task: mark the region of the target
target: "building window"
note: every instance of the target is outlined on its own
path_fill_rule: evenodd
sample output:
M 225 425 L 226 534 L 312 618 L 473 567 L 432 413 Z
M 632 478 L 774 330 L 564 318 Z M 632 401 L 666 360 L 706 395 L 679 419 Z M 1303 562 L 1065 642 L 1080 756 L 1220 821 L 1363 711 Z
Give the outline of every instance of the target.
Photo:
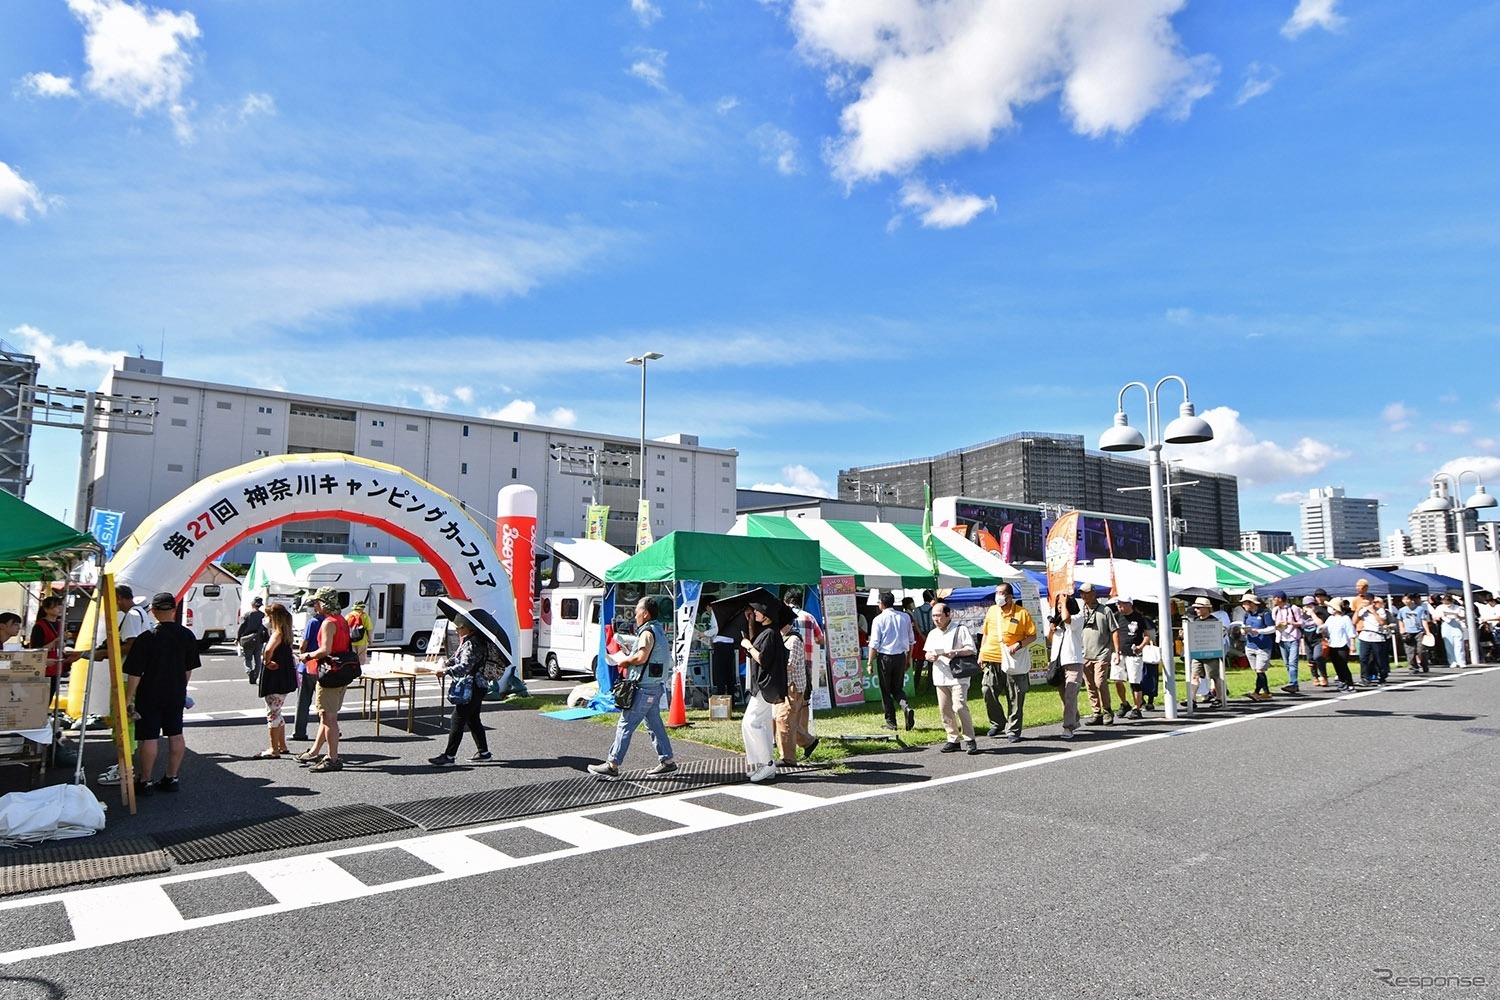
M 258 412 L 262 414 L 271 414 L 273 411 L 272 407 L 268 406 L 258 406 Z
M 470 425 L 462 425 L 462 437 L 468 437 L 470 433 Z
M 384 446 L 383 439 L 371 439 L 369 444 L 373 447 L 379 448 Z
M 657 501 L 656 504 L 656 509 L 664 509 L 665 507 L 664 502 Z
M 468 463 L 464 462 L 466 463 L 461 463 L 461 474 L 468 474 Z
M 232 404 L 227 401 L 216 401 L 216 408 L 222 410 L 229 410 L 232 408 Z
M 171 418 L 171 425 L 177 427 L 187 427 L 187 422 L 185 418 Z
M 167 472 L 182 472 L 184 467 L 180 464 L 170 463 L 166 466 Z
M 721 467 L 726 469 L 730 467 L 730 463 L 726 460 L 727 461 L 721 461 Z
M 382 419 L 372 419 L 371 424 L 372 427 L 384 427 L 386 422 Z
M 257 427 L 256 432 L 257 436 L 270 436 L 272 430 L 268 427 Z
M 689 460 L 687 456 L 683 455 L 684 456 L 679 456 L 679 463 L 687 463 Z
M 721 513 L 726 515 L 730 513 L 728 508 L 721 508 Z
M 656 492 L 661 493 L 665 493 L 665 487 L 661 486 L 656 487 Z
M 269 457 L 271 451 L 264 449 L 256 449 L 254 453 L 256 457 Z
M 419 430 L 419 426 L 416 424 L 409 423 L 405 425 L 406 430 L 410 432 L 415 432 Z
M 721 477 L 721 482 L 727 484 L 730 482 L 729 477 Z
M 658 476 L 666 476 L 665 470 L 658 469 L 655 474 Z
M 514 480 L 518 478 L 518 467 L 511 467 L 511 479 Z
M 189 397 L 185 396 L 174 396 L 173 399 L 174 404 L 185 405 L 189 403 Z
M 519 431 L 513 431 L 513 442 L 518 443 L 519 441 Z

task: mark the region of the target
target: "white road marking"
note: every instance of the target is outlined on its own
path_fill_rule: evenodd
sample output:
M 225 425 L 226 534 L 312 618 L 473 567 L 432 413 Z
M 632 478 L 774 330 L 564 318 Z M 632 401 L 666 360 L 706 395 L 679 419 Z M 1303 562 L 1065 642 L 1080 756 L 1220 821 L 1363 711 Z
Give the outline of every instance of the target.
M 734 785 L 694 791 L 673 798 L 651 799 L 468 829 L 260 862 L 0 902 L 0 912 L 62 902 L 71 921 L 74 940 L 0 953 L 0 965 L 295 910 L 331 902 L 373 896 L 473 875 L 772 818 L 792 812 L 929 789 L 1036 767 L 1078 761 L 1095 754 L 1120 751 L 1168 738 L 1187 736 L 1380 694 L 1384 690 L 1416 688 L 1454 675 L 1444 675 L 1389 685 L 1385 688 L 1302 702 L 1281 708 L 1122 740 L 1071 748 L 1067 751 L 925 781 L 878 787 L 825 798 L 774 786 Z M 276 899 L 275 903 L 193 919 L 183 918 L 164 889 L 171 884 L 229 876 L 241 872 L 249 874 Z M 434 874 L 366 887 L 331 859 L 393 849 L 404 850 L 438 870 Z M 574 846 L 516 859 L 472 839 L 477 835 L 519 828 L 540 832 Z M 632 809 L 683 824 L 679 828 L 638 836 L 589 818 Z M 741 816 L 695 804 L 698 798 L 726 795 L 773 806 L 768 810 Z M 1500 668 L 1468 668 L 1459 677 L 1477 676 Z

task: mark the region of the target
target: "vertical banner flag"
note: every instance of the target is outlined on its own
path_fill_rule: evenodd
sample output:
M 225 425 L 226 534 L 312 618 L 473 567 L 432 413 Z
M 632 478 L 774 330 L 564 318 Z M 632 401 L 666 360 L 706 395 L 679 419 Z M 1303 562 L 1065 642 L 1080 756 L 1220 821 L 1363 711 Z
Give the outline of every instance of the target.
M 650 523 L 650 516 L 651 502 L 647 499 L 640 499 L 638 509 L 638 522 L 636 542 L 637 552 L 651 545 L 654 541 Z
M 89 532 L 104 549 L 107 557 L 112 556 L 119 542 L 119 534 L 123 519 L 123 513 L 92 507 L 89 524 Z
M 1111 595 L 1116 598 L 1120 597 L 1116 573 L 1115 560 L 1108 518 L 1102 518 L 1110 566 L 1110 581 Z
M 688 673 L 692 644 L 695 634 L 695 627 L 702 590 L 702 581 L 681 580 L 677 582 L 675 596 L 676 631 L 673 640 L 672 660 L 674 671 L 684 676 L 684 691 L 689 685 Z
M 823 577 L 822 588 L 825 635 L 827 639 L 833 700 L 835 705 L 863 704 L 865 700 L 864 683 L 861 670 L 856 603 L 855 579 L 851 576 Z
M 1074 587 L 1074 569 L 1077 553 L 1078 511 L 1070 511 L 1059 518 L 1053 525 L 1047 536 L 1045 553 L 1049 599 L 1055 598 L 1057 594 L 1072 594 Z
M 587 508 L 586 539 L 601 541 L 605 540 L 607 521 L 609 509 L 608 505 L 591 505 Z
M 1002 528 L 999 549 L 999 555 L 1003 562 L 1011 563 L 1012 536 L 1014 527 L 1013 523 L 1008 523 Z
M 824 710 L 831 707 L 830 686 L 825 661 L 828 648 L 828 637 L 819 589 L 815 587 L 808 587 L 804 594 L 803 609 L 823 631 L 823 642 L 811 642 L 812 655 L 811 672 L 813 686 L 808 702 L 810 710 Z
M 520 484 L 503 487 L 498 493 L 495 544 L 500 561 L 510 578 L 520 635 L 521 656 L 531 657 L 533 651 L 534 617 L 534 552 L 537 528 L 537 493 L 532 487 Z
M 934 586 L 938 585 L 940 570 L 933 533 L 933 517 L 931 484 L 924 486 L 925 496 L 925 507 L 922 528 L 922 541 L 934 580 Z

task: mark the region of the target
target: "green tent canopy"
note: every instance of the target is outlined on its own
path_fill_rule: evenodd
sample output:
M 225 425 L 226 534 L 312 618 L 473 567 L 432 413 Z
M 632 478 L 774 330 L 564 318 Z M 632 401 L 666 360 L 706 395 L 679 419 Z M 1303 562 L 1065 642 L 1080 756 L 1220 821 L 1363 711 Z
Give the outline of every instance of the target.
M 674 531 L 611 569 L 606 574 L 606 582 L 669 582 L 679 580 L 727 583 L 815 586 L 820 583 L 819 547 L 816 542 L 805 540 L 741 537 L 698 532 Z
M 1335 565 L 1333 561 L 1311 556 L 1256 552 L 1210 548 L 1182 548 L 1169 553 L 1167 563 L 1169 571 L 1183 575 L 1191 585 L 1240 591 L 1268 585 L 1290 576 Z
M 26 582 L 63 579 L 71 567 L 97 553 L 100 547 L 90 534 L 80 532 L 29 505 L 7 492 L 0 491 L 0 582 Z

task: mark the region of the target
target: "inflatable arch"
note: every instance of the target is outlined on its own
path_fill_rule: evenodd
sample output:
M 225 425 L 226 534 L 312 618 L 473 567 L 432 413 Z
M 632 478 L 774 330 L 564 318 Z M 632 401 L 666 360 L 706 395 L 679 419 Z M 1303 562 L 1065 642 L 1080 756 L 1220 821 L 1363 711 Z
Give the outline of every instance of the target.
M 513 599 L 510 582 L 488 535 L 455 498 L 398 467 L 340 453 L 315 453 L 266 457 L 207 477 L 154 511 L 121 546 L 105 568 L 118 582 L 130 585 L 140 600 L 163 590 L 181 596 L 205 565 L 248 536 L 286 522 L 331 517 L 375 526 L 410 544 L 436 571 L 450 595 L 488 607 Z

